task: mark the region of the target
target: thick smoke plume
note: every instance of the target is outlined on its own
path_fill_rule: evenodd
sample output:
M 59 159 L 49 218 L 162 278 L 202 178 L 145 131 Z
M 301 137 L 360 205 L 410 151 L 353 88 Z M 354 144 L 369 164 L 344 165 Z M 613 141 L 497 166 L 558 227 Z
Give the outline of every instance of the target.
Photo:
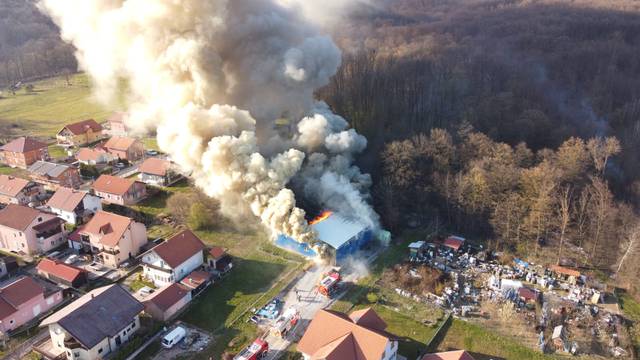
M 306 223 L 304 211 L 296 206 L 295 194 L 286 186 L 294 181 L 304 191 L 304 195 L 318 204 L 353 216 L 375 227 L 379 219 L 366 201 L 371 178 L 352 165 L 353 156 L 366 148 L 366 139 L 351 129 L 343 118 L 332 113 L 326 104 L 314 100 L 313 91 L 327 83 L 340 64 L 341 53 L 329 37 L 323 36 L 305 14 L 308 9 L 290 1 L 258 0 L 43 0 L 38 5 L 60 26 L 62 38 L 75 46 L 79 64 L 94 80 L 97 96 L 104 101 L 112 101 L 123 79 L 127 81 L 129 90 L 129 125 L 140 131 L 156 131 L 160 148 L 187 171 L 191 171 L 197 185 L 209 195 L 220 200 L 222 211 L 231 216 L 252 212 L 273 234 L 284 233 L 302 241 L 313 241 L 315 235 Z M 288 135 L 273 129 L 274 120 L 283 116 L 293 122 Z

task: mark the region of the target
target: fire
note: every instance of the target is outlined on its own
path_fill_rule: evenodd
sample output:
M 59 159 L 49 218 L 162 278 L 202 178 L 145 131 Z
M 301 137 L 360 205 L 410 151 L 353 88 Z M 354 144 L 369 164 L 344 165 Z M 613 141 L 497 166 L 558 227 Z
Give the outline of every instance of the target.
M 310 225 L 313 225 L 320 222 L 325 220 L 332 215 L 332 212 L 330 211 L 323 211 L 321 214 L 309 222 Z

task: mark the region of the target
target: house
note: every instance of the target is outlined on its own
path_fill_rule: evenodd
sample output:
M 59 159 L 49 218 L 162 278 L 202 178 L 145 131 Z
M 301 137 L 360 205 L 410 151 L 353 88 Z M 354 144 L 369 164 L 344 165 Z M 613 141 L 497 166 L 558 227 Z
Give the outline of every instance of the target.
M 114 136 L 107 141 L 103 146 L 103 148 L 118 158 L 124 160 L 135 161 L 143 157 L 144 153 L 144 148 L 142 142 L 139 140 L 134 138 Z
M 19 268 L 19 266 L 15 257 L 7 255 L 0 255 L 0 277 L 3 277 L 12 273 Z
M 58 144 L 65 147 L 86 145 L 87 144 L 92 143 L 98 140 L 102 137 L 102 126 L 92 119 L 85 120 L 66 125 L 57 133 L 56 138 Z
M 37 318 L 38 316 L 47 312 L 59 304 L 63 301 L 62 289 L 52 286 L 46 287 L 31 278 L 26 276 L 22 276 L 6 285 L 0 288 L 0 332 L 5 334 Z
M 200 293 L 210 285 L 212 284 L 212 275 L 208 272 L 201 270 L 195 270 L 190 273 L 181 280 L 180 284 L 191 291 L 193 297 L 197 296 Z
M 420 360 L 475 360 L 469 353 L 463 350 L 459 350 L 455 351 L 451 351 L 428 354 L 424 355 Z
M 32 181 L 16 177 L 5 175 L 0 175 L 0 203 L 5 204 L 12 204 L 27 205 L 32 202 L 40 200 L 39 197 L 43 195 L 45 191 L 43 186 Z
M 185 288 L 182 284 L 174 283 L 165 286 L 151 294 L 149 298 L 143 302 L 145 309 L 145 313 L 149 314 L 156 320 L 165 322 L 170 320 L 190 303 L 192 298 L 190 289 Z
M 208 251 L 207 256 L 207 265 L 208 269 L 220 274 L 224 274 L 228 272 L 233 266 L 232 258 L 223 247 L 215 246 Z
M 86 270 L 74 266 L 54 259 L 44 258 L 36 265 L 37 274 L 57 284 L 73 287 L 77 288 L 87 283 L 88 279 Z
M 117 157 L 114 155 L 101 148 L 80 148 L 76 154 L 75 157 L 81 164 L 97 166 L 102 165 L 106 165 L 115 161 Z
M 148 158 L 138 167 L 139 175 L 138 174 L 139 180 L 149 185 L 164 186 L 169 186 L 181 178 L 181 176 L 174 168 L 174 167 L 170 161 L 157 158 Z
M 6 251 L 11 251 L 19 253 L 25 253 L 31 255 L 44 253 L 63 244 L 65 240 L 64 221 L 53 214 L 48 213 L 32 208 L 19 205 L 10 204 L 0 211 L 0 248 Z
M 143 199 L 146 195 L 146 185 L 142 182 L 110 175 L 102 175 L 93 183 L 93 189 L 96 195 L 102 198 L 102 202 L 123 205 L 131 205 L 136 203 Z
M 370 226 L 352 217 L 342 214 L 326 211 L 318 218 L 310 222 L 310 227 L 317 232 L 319 241 L 325 245 L 327 250 L 327 256 L 330 262 L 336 265 L 341 265 L 362 250 L 367 247 L 373 237 L 373 232 Z M 293 251 L 307 258 L 314 258 L 319 255 L 309 244 L 291 238 L 285 235 L 279 235 L 276 239 L 276 245 L 289 251 Z
M 304 360 L 319 359 L 331 359 L 372 360 L 395 360 L 397 355 L 398 343 L 396 336 L 385 332 L 386 324 L 371 308 L 355 311 L 348 315 L 338 312 L 322 309 L 317 312 L 298 344 L 297 349 L 303 356 Z
M 92 219 L 77 232 L 80 237 L 79 242 L 70 239 L 71 247 L 77 250 L 81 250 L 94 255 L 95 260 L 111 268 L 116 268 L 124 262 L 137 255 L 142 247 L 147 243 L 146 227 L 141 223 L 135 222 L 130 218 L 99 210 L 96 212 Z
M 68 223 L 73 224 L 79 224 L 96 212 L 102 209 L 101 198 L 90 194 L 87 192 L 76 190 L 64 187 L 60 187 L 48 201 L 46 205 L 49 207 L 50 211 L 63 219 Z
M 86 360 L 103 359 L 109 354 L 117 351 L 133 337 L 140 328 L 140 314 L 145 307 L 120 285 L 116 284 L 95 289 L 63 308 L 44 320 L 40 325 L 41 327 L 48 326 L 50 337 L 46 344 L 34 348 L 47 358 L 65 358 L 71 360 Z
M 20 137 L 0 147 L 0 162 L 1 162 L 13 168 L 17 167 L 25 169 L 30 165 L 39 160 L 48 160 L 49 158 L 48 146 L 44 143 L 29 137 Z
M 80 176 L 79 169 L 68 165 L 44 161 L 37 161 L 28 168 L 31 178 L 35 181 L 45 185 L 46 189 L 54 191 L 60 187 L 78 188 L 82 183 Z
M 183 278 L 194 270 L 202 267 L 204 260 L 203 252 L 206 247 L 199 238 L 190 230 L 183 230 L 166 241 L 154 247 L 142 256 L 143 272 L 144 276 L 152 280 L 156 286 L 160 287 L 171 283 L 178 282 Z
M 128 113 L 124 112 L 115 112 L 112 116 L 107 119 L 107 123 L 109 128 L 109 132 L 111 136 L 127 136 L 129 131 L 128 125 L 127 127 L 126 122 L 127 117 L 128 119 Z

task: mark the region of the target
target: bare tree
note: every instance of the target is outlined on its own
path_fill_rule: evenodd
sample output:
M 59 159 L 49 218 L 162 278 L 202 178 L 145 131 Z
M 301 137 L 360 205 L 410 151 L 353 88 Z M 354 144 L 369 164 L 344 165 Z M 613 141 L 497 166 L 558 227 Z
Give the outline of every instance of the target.
M 558 211 L 558 218 L 560 235 L 560 239 L 558 255 L 558 259 L 557 263 L 559 264 L 561 260 L 563 255 L 564 245 L 566 233 L 570 223 L 571 219 L 571 206 L 572 190 L 571 186 L 565 186 L 559 191 L 558 206 L 557 213 Z

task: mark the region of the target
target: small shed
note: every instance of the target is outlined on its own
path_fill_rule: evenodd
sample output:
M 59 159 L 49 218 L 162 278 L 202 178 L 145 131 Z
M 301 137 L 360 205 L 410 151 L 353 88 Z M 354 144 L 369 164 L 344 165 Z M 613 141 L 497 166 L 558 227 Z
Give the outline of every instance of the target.
M 575 285 L 580 278 L 581 274 L 579 271 L 565 267 L 557 265 L 553 265 L 549 267 L 551 271 L 560 276 L 567 279 L 568 282 Z
M 426 246 L 426 242 L 424 241 L 418 241 L 416 242 L 412 242 L 408 247 L 410 252 L 410 256 L 411 258 L 415 258 L 422 255 L 423 251 L 424 251 Z
M 564 327 L 563 325 L 559 325 L 554 328 L 552 335 L 552 341 L 557 352 L 558 351 L 565 351 L 565 334 Z
M 68 264 L 53 259 L 45 258 L 38 263 L 36 268 L 39 275 L 57 284 L 77 288 L 87 283 L 87 272 L 84 270 Z
M 189 304 L 192 299 L 191 289 L 188 288 L 181 284 L 173 283 L 156 291 L 146 300 L 143 303 L 145 307 L 145 312 L 150 315 L 155 319 L 161 321 L 167 321 L 171 319 Z
M 452 235 L 445 239 L 444 243 L 442 244 L 446 247 L 448 247 L 455 251 L 458 251 L 466 241 L 465 238 L 458 236 L 454 236 Z
M 189 274 L 184 278 L 179 283 L 184 286 L 190 290 L 193 298 L 201 292 L 209 286 L 212 282 L 212 276 L 209 272 L 199 270 L 195 270 Z
M 538 301 L 540 294 L 539 292 L 533 289 L 525 287 L 522 287 L 518 289 L 518 295 L 520 299 L 526 303 L 534 303 Z

